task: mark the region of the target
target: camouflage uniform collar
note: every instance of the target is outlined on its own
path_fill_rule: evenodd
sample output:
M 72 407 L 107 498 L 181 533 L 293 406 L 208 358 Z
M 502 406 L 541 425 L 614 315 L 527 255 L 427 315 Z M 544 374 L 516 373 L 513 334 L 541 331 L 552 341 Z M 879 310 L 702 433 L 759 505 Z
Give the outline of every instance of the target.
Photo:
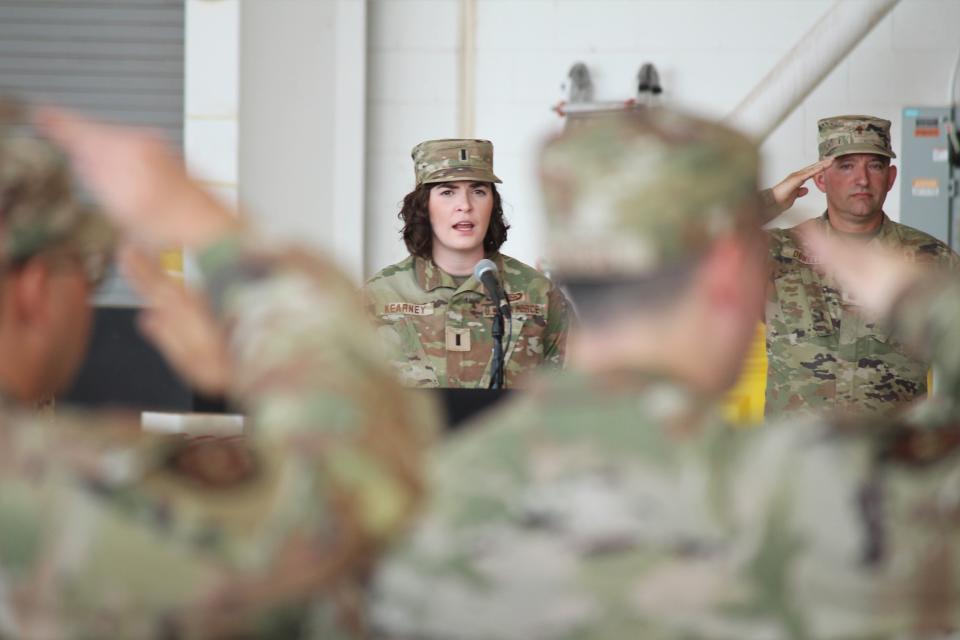
M 414 271 L 417 282 L 421 289 L 428 292 L 440 288 L 448 288 L 459 292 L 472 291 L 485 295 L 482 284 L 471 274 L 462 285 L 458 286 L 453 276 L 447 273 L 437 266 L 432 260 L 414 256 Z M 503 260 L 501 254 L 497 253 L 490 257 L 496 265 L 502 277 L 504 270 Z
M 878 241 L 883 241 L 888 239 L 896 234 L 896 229 L 885 212 L 881 212 L 882 217 L 880 226 L 871 234 L 862 234 L 846 233 L 838 231 L 830 225 L 828 213 L 826 210 L 820 218 L 822 227 L 827 233 L 845 237 L 854 238 L 860 237 L 865 238 L 869 238 L 869 242 Z
M 846 238 L 857 238 L 857 234 L 849 234 L 838 231 L 830 224 L 828 214 L 826 210 L 821 216 L 807 220 L 788 232 L 793 244 L 788 252 L 802 263 L 809 265 L 817 265 L 821 263 L 818 254 L 809 252 L 802 237 L 802 233 L 799 229 L 814 226 L 819 227 L 825 234 Z M 899 233 L 895 224 L 893 224 L 884 212 L 880 227 L 870 236 L 862 238 L 868 243 L 878 243 L 889 244 L 899 239 Z M 820 277 L 830 280 L 829 276 L 821 275 Z
M 884 212 L 883 216 L 883 220 L 874 240 L 886 244 L 893 242 L 899 243 L 900 237 L 900 233 L 897 225 L 890 220 Z

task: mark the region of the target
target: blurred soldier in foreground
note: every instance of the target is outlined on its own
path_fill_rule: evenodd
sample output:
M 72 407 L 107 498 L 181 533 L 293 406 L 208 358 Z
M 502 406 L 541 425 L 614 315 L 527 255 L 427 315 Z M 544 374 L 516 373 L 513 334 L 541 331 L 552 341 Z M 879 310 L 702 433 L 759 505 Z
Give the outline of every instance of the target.
M 102 278 L 113 251 L 115 235 L 113 228 L 106 220 L 77 200 L 65 159 L 49 145 L 24 136 L 3 135 L 0 139 L 0 355 L 0 397 L 5 406 L 28 406 L 50 397 L 68 385 L 85 353 L 92 315 L 88 300 L 93 288 Z M 5 132 L 0 122 L 0 136 Z
M 334 625 L 357 631 L 355 587 L 385 541 L 403 527 L 420 494 L 419 454 L 429 422 L 397 387 L 368 334 L 351 285 L 326 261 L 257 244 L 232 215 L 192 182 L 166 148 L 146 133 L 90 123 L 59 112 L 47 112 L 38 122 L 73 158 L 79 171 L 121 228 L 152 246 L 182 246 L 197 252 L 211 304 L 229 340 L 233 374 L 230 393 L 247 411 L 252 426 L 244 437 L 187 439 L 143 434 L 136 424 L 100 414 L 74 416 L 60 412 L 51 424 L 7 405 L 0 414 L 0 638 L 295 637 L 313 632 L 332 638 Z M 64 159 L 47 143 L 5 132 L 0 143 L 0 246 L 3 250 L 0 328 L 4 394 L 15 401 L 28 401 L 62 387 L 83 353 L 89 314 L 86 299 L 104 251 L 86 232 L 98 226 L 78 203 L 70 187 Z M 143 260 L 130 259 L 131 275 L 150 300 L 156 276 Z
M 771 191 L 777 212 L 787 209 L 799 194 L 783 188 L 793 179 L 798 188 L 810 176 L 819 190 L 826 194 L 827 208 L 823 215 L 792 228 L 772 231 L 771 256 L 773 262 L 766 319 L 768 365 L 765 411 L 768 416 L 797 412 L 817 412 L 839 410 L 865 415 L 888 412 L 926 395 L 929 361 L 909 352 L 881 320 L 864 313 L 858 300 L 828 276 L 816 272 L 816 258 L 802 246 L 802 234 L 812 228 L 875 246 L 892 248 L 910 260 L 957 268 L 958 258 L 944 243 L 923 232 L 890 220 L 882 208 L 897 175 L 889 133 L 890 121 L 868 116 L 838 116 L 818 121 L 820 162 L 808 168 L 815 171 L 794 174 Z
M 569 371 L 543 377 L 528 393 L 434 453 L 426 514 L 412 537 L 381 566 L 373 599 L 375 624 L 385 636 L 402 638 L 625 639 L 924 638 L 960 628 L 960 464 L 956 401 L 960 393 L 960 284 L 935 275 L 923 281 L 914 266 L 878 257 L 859 246 L 836 248 L 828 238 L 811 239 L 811 247 L 865 305 L 885 315 L 901 340 L 943 360 L 944 400 L 925 414 L 929 429 L 916 429 L 906 418 L 864 428 L 851 424 L 809 422 L 751 430 L 734 429 L 720 422 L 713 403 L 734 381 L 763 304 L 768 239 L 760 229 L 756 149 L 742 135 L 717 125 L 662 109 L 608 118 L 563 135 L 546 146 L 540 165 L 549 222 L 549 255 L 582 315 L 582 330 L 571 335 Z

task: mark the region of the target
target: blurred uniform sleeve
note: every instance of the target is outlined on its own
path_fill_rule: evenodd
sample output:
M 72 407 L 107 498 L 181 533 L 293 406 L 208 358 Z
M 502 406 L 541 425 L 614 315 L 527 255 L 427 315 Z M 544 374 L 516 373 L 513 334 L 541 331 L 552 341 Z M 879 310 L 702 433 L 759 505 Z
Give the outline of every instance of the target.
M 955 270 L 948 273 L 932 274 L 926 282 L 922 282 L 902 295 L 893 308 L 890 319 L 893 331 L 901 341 L 921 357 L 931 361 L 935 371 L 935 381 L 934 390 L 926 400 L 913 407 L 905 417 L 908 422 L 926 427 L 941 426 L 956 422 L 960 415 L 960 283 L 957 279 Z M 948 263 L 951 269 L 955 269 L 955 259 Z
M 236 370 L 230 395 L 246 409 L 254 425 L 254 440 L 272 445 L 296 436 L 298 448 L 309 446 L 308 454 L 322 453 L 329 488 L 350 488 L 355 516 L 361 518 L 363 528 L 371 534 L 389 536 L 409 508 L 411 495 L 419 492 L 419 451 L 433 430 L 422 405 L 404 393 L 392 379 L 379 346 L 369 330 L 353 286 L 329 263 L 306 253 L 257 246 L 244 238 L 232 238 L 211 249 L 200 259 L 213 305 L 227 330 Z
M 934 637 L 934 630 L 955 629 L 960 625 L 960 597 L 952 577 L 960 573 L 960 471 L 960 427 L 960 285 L 954 276 L 941 274 L 915 285 L 895 303 L 889 319 L 898 338 L 937 366 L 938 391 L 904 413 L 857 421 L 837 419 L 819 429 L 803 429 L 788 423 L 767 438 L 768 443 L 780 440 L 779 455 L 757 455 L 782 473 L 744 472 L 740 490 L 764 482 L 769 489 L 762 518 L 744 506 L 742 522 L 763 523 L 752 567 L 764 567 L 760 590 L 804 637 Z
M 558 287 L 553 285 L 548 293 L 548 317 L 546 330 L 544 334 L 544 354 L 543 361 L 545 366 L 559 368 L 565 364 L 567 339 L 572 319 L 572 309 L 564 295 Z
M 773 190 L 768 188 L 758 192 L 761 207 L 760 212 L 762 224 L 768 223 L 778 217 L 782 212 L 777 204 L 773 194 Z
M 433 432 L 433 409 L 406 395 L 392 381 L 358 307 L 355 291 L 330 264 L 313 256 L 263 247 L 244 237 L 232 237 L 205 251 L 199 258 L 214 307 L 228 335 L 235 372 L 231 396 L 248 413 L 247 434 L 232 438 L 154 436 L 142 434 L 135 422 L 118 422 L 99 413 L 84 417 L 58 416 L 55 424 L 7 416 L 0 421 L 0 637 L 292 637 L 317 624 L 317 596 L 322 594 L 333 613 L 322 620 L 343 622 L 343 610 L 382 546 L 404 528 L 421 498 L 420 457 Z

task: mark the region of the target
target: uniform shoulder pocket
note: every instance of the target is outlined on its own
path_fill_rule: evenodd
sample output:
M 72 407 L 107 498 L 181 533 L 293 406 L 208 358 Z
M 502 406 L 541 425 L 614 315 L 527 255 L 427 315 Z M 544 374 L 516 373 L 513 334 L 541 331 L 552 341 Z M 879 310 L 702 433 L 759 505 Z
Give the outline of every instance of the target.
M 839 303 L 839 291 L 826 285 L 819 276 L 808 266 L 794 260 L 774 272 L 771 295 L 768 301 L 767 320 L 771 337 L 786 339 L 794 343 L 802 341 L 812 336 L 824 337 L 834 334 L 837 330 L 834 320 L 834 309 Z

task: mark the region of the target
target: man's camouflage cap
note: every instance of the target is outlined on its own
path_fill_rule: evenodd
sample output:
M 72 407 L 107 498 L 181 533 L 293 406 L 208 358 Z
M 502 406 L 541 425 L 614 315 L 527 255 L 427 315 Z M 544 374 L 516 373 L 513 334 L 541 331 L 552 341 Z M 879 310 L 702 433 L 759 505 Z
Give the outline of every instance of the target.
M 91 206 L 81 201 L 71 179 L 68 162 L 64 155 L 50 143 L 36 137 L 24 129 L 12 124 L 22 116 L 22 111 L 0 97 L 0 264 L 20 261 L 55 246 L 69 247 L 78 251 L 85 257 L 106 256 L 114 247 L 116 236 L 113 226 Z
M 411 154 L 413 159 L 417 185 L 463 180 L 496 183 L 502 182 L 493 172 L 493 146 L 490 141 L 478 139 L 441 139 L 422 142 L 413 148 Z
M 656 108 L 608 116 L 564 132 L 546 144 L 540 159 L 541 184 L 547 213 L 547 253 L 551 266 L 562 277 L 601 278 L 629 278 L 653 273 L 702 253 L 722 233 L 748 227 L 760 228 L 757 191 L 758 157 L 756 146 L 743 135 L 724 126 L 675 111 Z
M 863 115 L 847 115 L 827 118 L 818 121 L 818 136 L 819 158 L 834 157 L 849 154 L 862 153 L 877 154 L 892 158 L 897 158 L 891 147 L 890 129 L 891 125 L 889 120 Z

